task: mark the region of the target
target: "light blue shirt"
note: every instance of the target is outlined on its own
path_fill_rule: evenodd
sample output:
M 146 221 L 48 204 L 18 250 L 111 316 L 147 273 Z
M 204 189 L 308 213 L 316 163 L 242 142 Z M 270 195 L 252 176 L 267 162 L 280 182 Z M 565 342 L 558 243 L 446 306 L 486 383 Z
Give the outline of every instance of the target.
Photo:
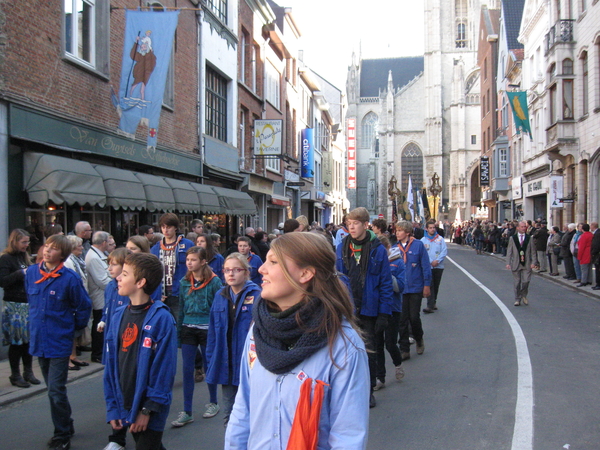
M 332 363 L 328 346 L 321 349 L 301 363 L 289 373 L 278 375 L 270 372 L 263 367 L 256 356 L 252 327 L 249 332 L 242 356 L 239 388 L 225 436 L 225 450 L 286 450 L 299 397 L 302 382 L 306 377 L 321 380 L 326 383 L 319 425 L 318 450 L 365 450 L 368 438 L 370 382 L 367 354 L 363 342 L 347 321 L 344 321 L 342 329 L 346 336 L 339 335 L 334 343 L 332 355 L 339 368 Z
M 431 263 L 436 260 L 440 263 L 434 268 L 439 269 L 444 269 L 444 260 L 447 255 L 447 246 L 445 241 L 443 237 L 438 234 L 436 234 L 435 238 L 431 239 L 430 235 L 425 231 L 425 236 L 421 240 L 425 247 L 429 257 Z

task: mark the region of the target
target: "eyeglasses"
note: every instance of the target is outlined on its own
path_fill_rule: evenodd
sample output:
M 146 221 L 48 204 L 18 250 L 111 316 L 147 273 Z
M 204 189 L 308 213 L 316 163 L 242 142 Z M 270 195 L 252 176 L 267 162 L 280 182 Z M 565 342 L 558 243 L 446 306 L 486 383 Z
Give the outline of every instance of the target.
M 223 272 L 226 274 L 234 273 L 237 274 L 246 271 L 246 269 L 242 268 L 232 268 L 230 269 L 223 269 Z

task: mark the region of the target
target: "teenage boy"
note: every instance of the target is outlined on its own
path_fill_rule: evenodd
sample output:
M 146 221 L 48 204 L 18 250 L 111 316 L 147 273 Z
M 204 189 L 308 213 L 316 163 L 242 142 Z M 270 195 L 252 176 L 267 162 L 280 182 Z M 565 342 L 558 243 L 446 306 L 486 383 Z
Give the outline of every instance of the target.
M 263 263 L 260 257 L 251 251 L 251 246 L 252 242 L 250 237 L 244 236 L 240 236 L 237 241 L 238 248 L 238 252 L 246 257 L 251 268 L 250 271 L 250 280 L 259 286 L 261 286 L 262 282 L 262 275 L 257 271 Z
M 117 309 L 107 330 L 104 381 L 104 388 L 107 411 L 107 420 L 116 432 L 108 438 L 112 442 L 105 448 L 122 449 L 118 442 L 119 432 L 123 436 L 128 427 L 136 443 L 136 450 L 162 450 L 162 436 L 172 400 L 172 389 L 176 370 L 177 350 L 176 322 L 163 302 L 155 302 L 149 297 L 159 285 L 163 272 L 162 263 L 152 254 L 136 253 L 128 255 L 125 259 L 121 274 L 117 278 L 119 295 L 129 297 L 130 304 Z
M 429 297 L 432 276 L 430 259 L 423 243 L 411 235 L 413 231 L 413 223 L 406 221 L 401 221 L 396 224 L 396 235 L 398 242 L 397 247 L 400 251 L 405 264 L 405 289 L 404 287 L 400 328 L 400 348 L 403 360 L 410 359 L 409 325 L 416 343 L 417 354 L 422 355 L 424 351 L 423 329 L 420 314 L 420 310 L 423 297 Z
M 368 211 L 362 206 L 351 211 L 346 219 L 349 235 L 345 237 L 337 247 L 337 270 L 348 276 L 359 324 L 365 335 L 368 352 L 371 388 L 370 407 L 376 406 L 373 389 L 376 385 L 376 378 L 377 366 L 375 348 L 375 335 L 385 330 L 391 317 L 393 301 L 393 286 L 387 251 L 373 232 L 368 227 L 370 217 Z
M 423 312 L 429 314 L 437 310 L 437 298 L 444 268 L 444 261 L 447 255 L 447 246 L 445 240 L 438 232 L 435 220 L 430 220 L 426 222 L 426 230 L 425 235 L 421 240 L 424 245 L 429 257 L 431 267 L 432 279 L 430 289 L 431 294 L 427 300 L 427 307 L 423 309 Z
M 187 272 L 186 263 L 186 255 L 187 249 L 193 247 L 194 243 L 188 239 L 184 238 L 182 234 L 178 234 L 178 230 L 180 223 L 177 215 L 173 213 L 165 213 L 159 220 L 159 225 L 164 238 L 155 244 L 151 249 L 151 253 L 158 257 L 163 264 L 164 268 L 164 272 L 161 278 L 163 291 L 162 296 L 162 300 L 170 309 L 173 317 L 178 318 L 179 298 L 179 282 Z
M 30 266 L 27 270 L 25 281 L 29 307 L 30 353 L 38 357 L 40 366 L 48 391 L 52 419 L 54 426 L 54 435 L 48 443 L 48 449 L 70 449 L 70 439 L 74 432 L 73 422 L 66 386 L 69 362 L 75 331 L 86 327 L 91 313 L 91 300 L 83 286 L 81 279 L 77 273 L 62 264 L 71 254 L 72 245 L 65 235 L 54 235 L 49 237 L 44 246 L 42 263 Z

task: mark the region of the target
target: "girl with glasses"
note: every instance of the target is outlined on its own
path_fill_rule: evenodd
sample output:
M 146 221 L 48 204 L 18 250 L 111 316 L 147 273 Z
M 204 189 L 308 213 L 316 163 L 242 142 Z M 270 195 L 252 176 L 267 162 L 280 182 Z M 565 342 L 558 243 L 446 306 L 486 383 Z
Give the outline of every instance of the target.
M 223 401 L 224 423 L 227 426 L 238 388 L 241 358 L 245 341 L 252 319 L 252 310 L 253 306 L 260 296 L 261 288 L 249 280 L 250 272 L 250 267 L 246 257 L 236 252 L 228 256 L 224 264 L 224 273 L 226 285 L 216 294 L 211 311 L 207 348 L 208 369 L 206 377 L 208 383 L 221 384 Z

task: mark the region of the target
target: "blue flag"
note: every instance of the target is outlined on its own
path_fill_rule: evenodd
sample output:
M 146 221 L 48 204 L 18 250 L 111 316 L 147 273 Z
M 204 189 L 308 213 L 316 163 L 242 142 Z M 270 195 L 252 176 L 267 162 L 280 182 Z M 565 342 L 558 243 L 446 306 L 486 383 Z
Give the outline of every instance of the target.
M 174 35 L 177 25 L 179 11 L 166 11 L 156 12 L 127 10 L 126 15 L 126 24 L 122 64 L 121 80 L 118 98 L 114 99 L 121 118 L 119 128 L 124 135 L 134 138 L 139 122 L 148 127 L 147 145 L 149 149 L 155 149 L 157 144 L 157 137 L 166 79 L 170 62 Z
M 519 135 L 521 130 L 529 134 L 530 138 L 532 137 L 529 119 L 527 99 L 527 95 L 525 91 L 518 91 L 516 92 L 506 92 L 513 111 L 513 116 L 517 132 Z

